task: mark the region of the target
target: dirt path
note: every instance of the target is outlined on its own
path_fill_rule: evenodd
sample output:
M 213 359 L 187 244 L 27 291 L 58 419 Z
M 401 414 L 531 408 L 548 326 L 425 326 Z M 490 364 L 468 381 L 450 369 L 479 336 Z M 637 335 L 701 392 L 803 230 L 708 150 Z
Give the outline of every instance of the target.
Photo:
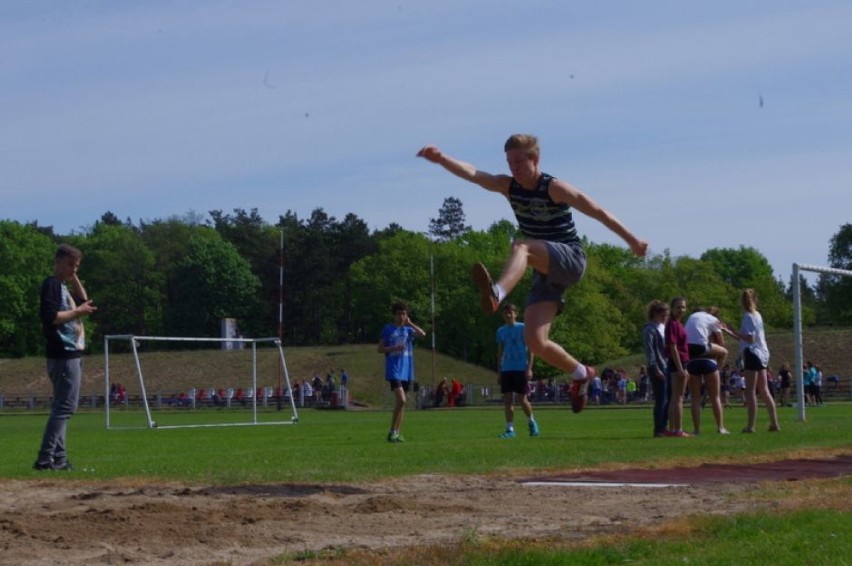
M 514 538 L 553 537 L 569 540 L 630 530 L 699 512 L 703 514 L 731 514 L 756 506 L 751 498 L 737 496 L 755 486 L 748 478 L 782 481 L 796 478 L 796 470 L 813 475 L 814 460 L 771 462 L 772 472 L 758 466 L 730 466 L 703 472 L 715 481 L 670 487 L 575 487 L 526 485 L 526 478 L 426 475 L 362 484 L 288 484 L 217 487 L 190 487 L 174 484 L 127 481 L 96 483 L 47 477 L 33 481 L 7 481 L 0 486 L 0 563 L 20 565 L 56 563 L 69 564 L 115 563 L 252 564 L 280 554 L 337 547 L 375 549 L 456 542 L 472 536 Z M 612 481 L 649 481 L 648 470 L 625 470 L 533 478 L 539 480 L 590 479 Z M 701 468 L 675 468 L 653 471 L 649 478 L 657 482 L 693 480 L 702 474 Z M 852 456 L 834 463 L 829 475 L 852 474 Z M 732 481 L 719 481 L 723 473 L 732 473 Z

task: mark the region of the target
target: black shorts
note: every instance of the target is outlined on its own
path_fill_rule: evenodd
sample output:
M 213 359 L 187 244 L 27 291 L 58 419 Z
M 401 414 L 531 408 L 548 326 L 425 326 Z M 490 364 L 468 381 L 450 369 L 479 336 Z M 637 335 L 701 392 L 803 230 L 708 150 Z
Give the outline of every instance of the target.
M 762 370 L 767 369 L 767 365 L 763 364 L 761 361 L 750 349 L 747 348 L 743 350 L 743 354 L 744 370 L 754 371 L 758 371 Z
M 393 391 L 398 388 L 402 388 L 407 393 L 410 389 L 410 381 L 402 381 L 394 379 L 395 380 L 389 380 L 390 390 Z
M 516 393 L 520 395 L 525 395 L 527 391 L 527 382 L 525 374 L 525 371 L 508 371 L 500 373 L 501 394 L 512 393 Z
M 694 344 L 690 343 L 688 346 L 690 358 L 699 358 L 707 356 L 710 352 L 711 348 L 710 344 Z

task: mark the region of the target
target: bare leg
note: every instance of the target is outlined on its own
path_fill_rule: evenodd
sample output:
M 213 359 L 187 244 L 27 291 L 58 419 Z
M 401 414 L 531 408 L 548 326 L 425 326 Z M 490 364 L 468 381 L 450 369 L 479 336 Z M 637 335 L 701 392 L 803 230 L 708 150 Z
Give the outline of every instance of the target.
M 549 333 L 552 321 L 556 315 L 559 305 L 555 302 L 540 302 L 527 306 L 524 316 L 525 327 L 524 332 L 524 337 L 528 348 L 534 355 L 550 365 L 567 373 L 573 373 L 580 363 L 560 345 L 549 338 Z
M 758 377 L 757 376 L 758 372 L 751 370 L 745 370 L 744 375 L 746 382 L 746 388 L 744 392 L 745 403 L 747 410 L 747 425 L 742 432 L 755 432 L 757 403 L 756 385 Z
M 716 358 L 718 367 L 723 367 L 727 358 L 728 354 L 728 350 L 724 347 L 718 344 L 711 343 L 710 357 Z
M 767 370 L 763 369 L 756 373 L 756 391 L 762 398 L 766 407 L 770 421 L 769 431 L 779 431 L 780 429 L 778 421 L 776 405 L 769 389 L 767 375 Z
M 504 266 L 497 283 L 508 295 L 526 272 L 527 268 L 531 267 L 544 274 L 549 273 L 549 256 L 545 242 L 540 240 L 518 240 L 513 242 L 510 255 Z
M 690 392 L 691 412 L 695 435 L 700 433 L 701 415 L 701 394 L 702 376 L 689 375 L 688 384 Z
M 674 432 L 682 430 L 683 408 L 683 398 L 687 383 L 687 379 L 682 378 L 677 372 L 673 372 L 671 377 L 672 383 L 672 388 L 669 406 L 669 429 Z
M 392 430 L 400 431 L 403 419 L 403 415 L 406 399 L 404 388 L 400 387 L 394 390 L 395 398 L 395 405 L 392 420 Z
M 721 433 L 727 434 L 724 424 L 724 418 L 722 405 L 720 395 L 720 373 L 717 371 L 704 376 L 705 387 L 710 401 L 717 427 L 717 431 Z
M 513 401 L 514 395 L 511 391 L 507 393 L 504 393 L 504 411 L 505 419 L 506 423 L 513 423 L 514 413 Z
M 532 406 L 527 396 L 528 395 L 521 395 L 521 406 L 524 412 L 528 419 L 528 420 L 533 418 Z

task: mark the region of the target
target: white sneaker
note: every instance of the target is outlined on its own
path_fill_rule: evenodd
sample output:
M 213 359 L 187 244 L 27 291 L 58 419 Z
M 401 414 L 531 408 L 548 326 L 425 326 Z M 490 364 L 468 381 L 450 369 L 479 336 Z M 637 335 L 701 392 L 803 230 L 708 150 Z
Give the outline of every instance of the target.
M 723 435 L 727 435 L 731 433 L 726 429 L 723 427 L 718 430 L 719 434 Z

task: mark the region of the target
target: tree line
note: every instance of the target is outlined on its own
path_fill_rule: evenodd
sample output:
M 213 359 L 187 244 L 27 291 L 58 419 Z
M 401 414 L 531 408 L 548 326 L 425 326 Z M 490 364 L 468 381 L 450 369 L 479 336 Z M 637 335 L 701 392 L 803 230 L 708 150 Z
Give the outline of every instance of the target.
M 242 335 L 252 337 L 282 336 L 285 347 L 374 342 L 383 324 L 390 320 L 390 305 L 395 299 L 408 302 L 412 317 L 433 337 L 438 351 L 475 363 L 493 367 L 496 354 L 494 333 L 501 320 L 482 318 L 477 294 L 469 279 L 469 267 L 482 260 L 492 272 L 499 272 L 517 228 L 504 219 L 479 232 L 465 225 L 461 201 L 448 197 L 425 235 L 394 224 L 372 232 L 363 220 L 349 213 L 340 221 L 317 208 L 305 219 L 290 211 L 270 225 L 255 210 L 210 211 L 207 217 L 195 214 L 135 224 L 108 212 L 81 233 L 56 234 L 52 228 L 0 219 L 0 293 L 5 303 L 0 312 L 0 358 L 43 354 L 43 342 L 38 314 L 40 280 L 52 272 L 53 253 L 58 242 L 73 244 L 84 252 L 80 275 L 99 310 L 85 320 L 92 353 L 102 350 L 103 335 L 116 334 L 199 337 L 218 337 L 221 318 L 236 318 Z M 650 300 L 686 296 L 692 306 L 719 306 L 724 320 L 739 322 L 738 292 L 748 286 L 757 290 L 764 319 L 769 327 L 792 327 L 791 283 L 777 280 L 768 261 L 755 248 L 709 249 L 699 257 L 671 256 L 668 251 L 645 259 L 636 258 L 625 248 L 585 241 L 589 264 L 583 282 L 567 294 L 564 312 L 553 324 L 551 335 L 581 359 L 593 364 L 640 350 L 639 335 L 645 320 L 645 306 Z M 852 324 L 852 279 L 822 274 L 814 287 L 802 279 L 804 324 Z M 852 225 L 846 223 L 829 242 L 830 267 L 852 270 Z M 525 277 L 508 299 L 522 307 L 530 281 Z

